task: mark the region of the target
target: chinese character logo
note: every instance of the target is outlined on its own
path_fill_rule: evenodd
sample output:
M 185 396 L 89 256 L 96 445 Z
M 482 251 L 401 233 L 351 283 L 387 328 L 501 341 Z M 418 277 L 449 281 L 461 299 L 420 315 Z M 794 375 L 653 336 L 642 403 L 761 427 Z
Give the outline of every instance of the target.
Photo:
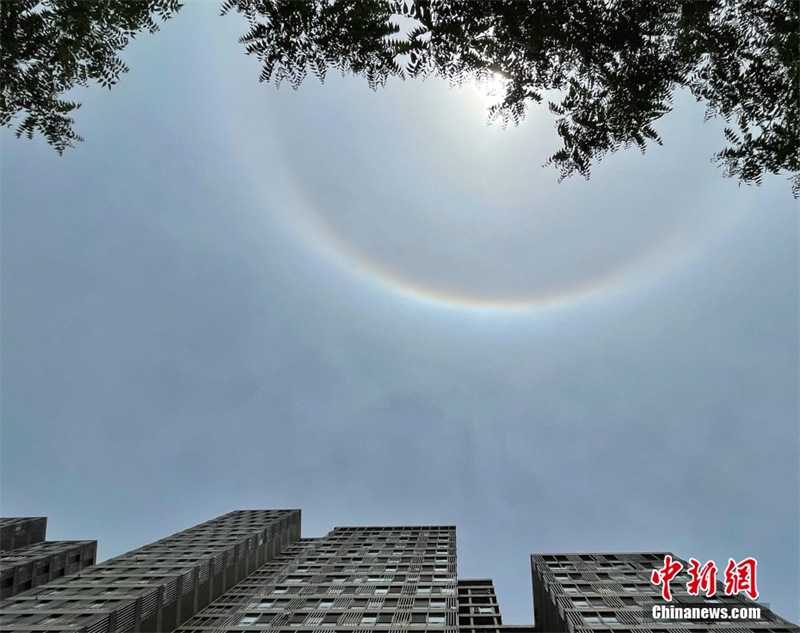
M 736 594 L 740 592 L 746 593 L 751 599 L 756 600 L 759 596 L 756 585 L 756 571 L 757 561 L 752 558 L 747 558 L 737 563 L 732 559 L 730 559 L 724 573 L 725 581 L 725 593 L 728 595 Z
M 731 558 L 724 571 L 724 589 L 725 595 L 734 595 L 742 592 L 755 601 L 758 597 L 756 574 L 757 561 L 752 556 L 737 563 Z M 687 570 L 690 578 L 686 584 L 687 594 L 696 596 L 702 594 L 708 597 L 714 596 L 716 592 L 717 567 L 713 561 L 708 561 L 701 568 L 700 561 L 690 557 L 690 565 Z M 667 601 L 672 601 L 670 583 L 683 568 L 682 562 L 673 560 L 670 555 L 665 555 L 663 568 L 652 571 L 651 582 L 655 585 L 662 585 L 662 598 Z
M 699 562 L 693 558 L 689 558 L 690 566 L 688 570 L 691 579 L 686 584 L 689 595 L 699 595 L 701 591 L 708 597 L 712 597 L 716 592 L 716 580 L 717 568 L 713 561 L 709 561 L 701 568 Z
M 666 555 L 664 561 L 664 566 L 659 570 L 653 570 L 651 577 L 651 582 L 656 585 L 662 585 L 662 596 L 664 600 L 671 601 L 672 598 L 669 584 L 682 569 L 683 565 L 677 561 L 673 561 L 671 555 Z

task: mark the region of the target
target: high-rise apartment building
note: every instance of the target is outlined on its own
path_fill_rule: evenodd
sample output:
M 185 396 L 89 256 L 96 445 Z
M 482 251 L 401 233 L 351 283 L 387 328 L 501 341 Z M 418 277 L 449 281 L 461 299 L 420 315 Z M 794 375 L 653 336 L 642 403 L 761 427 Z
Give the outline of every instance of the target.
M 599 630 L 625 632 L 646 631 L 671 633 L 677 631 L 724 631 L 728 633 L 800 631 L 797 627 L 739 593 L 728 596 L 723 580 L 716 580 L 713 595 L 691 595 L 688 589 L 690 565 L 672 554 L 664 553 L 553 554 L 531 555 L 531 562 L 536 624 L 539 630 L 579 633 Z M 680 565 L 680 570 L 670 582 L 670 601 L 664 600 L 661 586 L 652 582 L 652 573 L 663 566 L 667 557 Z M 721 619 L 720 612 L 730 615 L 737 614 L 735 618 Z
M 612 631 L 623 633 L 702 631 L 790 633 L 800 629 L 750 601 L 732 595 L 719 602 L 681 592 L 675 578 L 675 604 L 760 607 L 750 620 L 696 622 L 683 618 L 652 618 L 652 606 L 659 604 L 660 590 L 648 577 L 663 562 L 664 554 L 581 554 L 535 555 L 531 558 L 536 626 L 504 626 L 491 579 L 458 579 L 455 526 L 340 527 L 319 538 L 300 538 L 300 510 L 236 511 L 115 558 L 3 600 L 0 610 L 0 627 L 3 631 L 103 633 L 151 632 L 158 633 L 320 633 L 526 633 Z
M 133 631 L 165 633 L 172 631 L 272 559 L 300 536 L 300 512 L 296 510 L 265 510 L 261 511 L 233 512 L 83 570 L 78 574 L 58 579 L 3 601 L 0 607 L 0 630 L 102 633 Z
M 0 519 L 0 599 L 4 599 L 77 572 L 95 563 L 97 541 L 45 541 L 46 525 L 46 517 Z
M 179 629 L 177 633 L 196 633 L 221 630 L 231 627 L 243 627 L 247 630 L 281 629 L 294 632 L 343 628 L 350 630 L 395 629 L 434 629 L 442 633 L 456 633 L 458 625 L 455 527 L 387 527 L 336 528 L 323 538 L 300 540 L 279 557 L 250 576 L 233 591 L 213 603 Z

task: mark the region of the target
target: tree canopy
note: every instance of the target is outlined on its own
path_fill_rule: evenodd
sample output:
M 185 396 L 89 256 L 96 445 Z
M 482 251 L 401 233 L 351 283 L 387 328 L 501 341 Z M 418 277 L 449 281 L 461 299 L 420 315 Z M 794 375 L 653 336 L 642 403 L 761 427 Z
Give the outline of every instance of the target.
M 662 142 L 653 124 L 671 109 L 675 90 L 684 87 L 705 104 L 707 117 L 724 117 L 726 145 L 713 158 L 723 166 L 725 175 L 759 185 L 764 173 L 789 175 L 795 197 L 800 195 L 800 3 L 796 0 L 541 0 L 311 0 L 225 0 L 221 13 L 236 11 L 248 18 L 249 30 L 239 41 L 263 64 L 260 81 L 288 82 L 296 89 L 310 72 L 323 81 L 330 68 L 364 77 L 374 90 L 390 78 L 441 76 L 456 84 L 492 76 L 504 78 L 504 92 L 489 112 L 490 120 L 519 123 L 532 103 L 543 103 L 545 93 L 561 95 L 549 103 L 563 146 L 547 160 L 565 177 L 578 173 L 588 178 L 593 164 L 619 148 L 635 146 L 644 152 L 648 144 Z M 28 113 L 17 133 L 31 134 L 38 127 L 59 152 L 76 140 L 66 113 L 77 104 L 66 104 L 55 96 L 65 86 L 95 78 L 110 85 L 124 68 L 112 51 L 132 36 L 134 23 L 153 30 L 152 12 L 167 17 L 179 7 L 173 0 L 86 2 L 61 0 L 44 3 L 56 13 L 84 12 L 82 19 L 35 17 L 31 1 L 3 2 L 3 81 L 2 122 L 5 126 L 19 111 Z M 79 30 L 95 37 L 91 47 L 73 35 Z M 46 70 L 30 71 L 38 64 L 56 68 Z M 96 18 L 103 26 L 86 26 Z
M 77 85 L 87 86 L 90 80 L 110 88 L 128 68 L 117 55 L 137 33 L 145 29 L 152 33 L 160 29 L 154 17 L 166 20 L 181 7 L 177 0 L 151 0 L 132 2 L 124 0 L 85 1 L 81 0 L 3 0 L 0 5 L 0 125 L 11 127 L 13 117 L 23 114 L 15 134 L 32 138 L 35 131 L 40 131 L 59 154 L 83 139 L 73 131 L 74 120 L 68 115 L 81 104 L 61 98 L 65 93 Z

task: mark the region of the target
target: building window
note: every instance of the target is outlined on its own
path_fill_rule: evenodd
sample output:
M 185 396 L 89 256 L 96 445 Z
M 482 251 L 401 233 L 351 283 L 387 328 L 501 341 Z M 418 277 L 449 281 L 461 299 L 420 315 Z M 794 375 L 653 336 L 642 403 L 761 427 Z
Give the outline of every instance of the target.
M 259 618 L 259 615 L 244 615 L 238 624 L 239 626 L 256 624 Z
M 361 618 L 359 625 L 364 626 L 374 626 L 377 622 L 377 615 L 373 614 L 364 614 Z
M 317 609 L 329 609 L 333 607 L 333 601 L 329 600 L 322 600 L 317 604 Z
M 594 625 L 607 624 L 605 625 L 614 624 L 619 624 L 619 620 L 611 614 L 598 614 L 594 615 L 584 615 L 583 617 L 584 621 L 588 624 Z
M 445 624 L 445 614 L 429 614 L 427 618 L 427 623 L 434 625 L 441 625 Z

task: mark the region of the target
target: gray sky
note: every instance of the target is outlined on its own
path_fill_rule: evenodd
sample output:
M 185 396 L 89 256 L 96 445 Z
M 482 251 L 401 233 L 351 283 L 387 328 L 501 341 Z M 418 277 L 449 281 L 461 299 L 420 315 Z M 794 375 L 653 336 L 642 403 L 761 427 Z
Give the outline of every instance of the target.
M 187 6 L 155 36 L 140 35 L 123 54 L 131 70 L 113 90 L 79 90 L 75 130 L 87 140 L 60 158 L 45 143 L 2 136 L 2 253 L 3 360 L 2 510 L 5 515 L 47 515 L 50 539 L 97 538 L 103 560 L 235 508 L 300 507 L 306 536 L 320 536 L 336 525 L 442 523 L 458 525 L 460 577 L 493 577 L 506 623 L 532 622 L 528 554 L 533 552 L 667 550 L 724 568 L 728 559 L 757 558 L 760 599 L 786 618 L 799 622 L 798 209 L 784 178 L 768 177 L 761 188 L 739 187 L 709 160 L 723 146 L 722 123 L 703 124 L 703 108 L 685 93 L 658 126 L 665 147 L 617 153 L 595 167 L 590 182 L 576 177 L 558 185 L 556 170 L 540 166 L 559 146 L 547 108 L 533 109 L 520 127 L 486 126 L 486 98 L 474 87 L 451 89 L 443 81 L 395 82 L 373 93 L 364 80 L 331 73 L 323 86 L 312 76 L 297 90 L 258 83 L 259 64 L 235 41 L 247 28 L 238 14 L 220 18 L 218 3 L 195 3 Z

